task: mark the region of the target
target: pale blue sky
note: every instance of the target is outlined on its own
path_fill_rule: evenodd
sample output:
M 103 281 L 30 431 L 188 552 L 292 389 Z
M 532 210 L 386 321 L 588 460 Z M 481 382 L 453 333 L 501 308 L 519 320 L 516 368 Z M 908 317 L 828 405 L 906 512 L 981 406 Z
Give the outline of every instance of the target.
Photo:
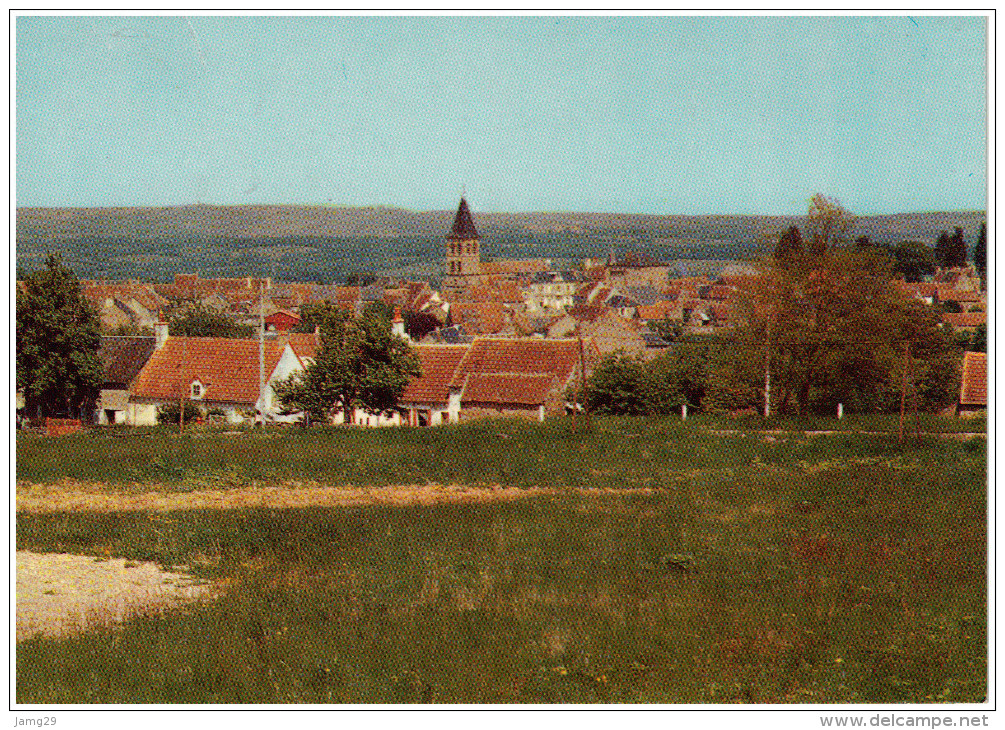
M 17 206 L 178 205 L 196 203 L 389 205 L 421 210 L 453 208 L 463 185 L 475 212 L 554 210 L 671 214 L 802 214 L 815 191 L 836 197 L 855 214 L 986 208 L 986 20 L 981 17 L 207 17 L 83 17 L 18 17 L 16 21 Z

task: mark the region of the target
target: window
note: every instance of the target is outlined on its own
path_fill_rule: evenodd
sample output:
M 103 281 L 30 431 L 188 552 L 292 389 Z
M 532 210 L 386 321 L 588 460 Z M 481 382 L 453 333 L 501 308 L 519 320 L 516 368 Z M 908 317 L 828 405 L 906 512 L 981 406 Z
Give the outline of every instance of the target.
M 191 398 L 196 399 L 201 398 L 202 394 L 202 388 L 201 384 L 197 382 L 193 382 L 191 385 Z

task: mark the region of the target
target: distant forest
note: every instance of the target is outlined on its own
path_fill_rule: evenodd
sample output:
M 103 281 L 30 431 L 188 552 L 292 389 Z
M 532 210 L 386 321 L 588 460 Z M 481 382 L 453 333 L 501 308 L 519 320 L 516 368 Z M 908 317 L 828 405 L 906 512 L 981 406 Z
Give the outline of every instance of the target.
M 134 209 L 19 209 L 17 215 L 17 266 L 20 272 L 40 268 L 48 252 L 57 252 L 80 279 L 136 279 L 155 282 L 171 281 L 176 273 L 198 273 L 204 277 L 272 276 L 277 281 L 342 282 L 354 274 L 398 276 L 437 282 L 442 275 L 443 239 L 452 219 L 452 211 L 421 213 L 379 208 L 309 208 L 287 207 L 222 208 L 195 206 L 180 208 Z M 529 214 L 474 214 L 483 241 L 482 252 L 486 259 L 551 258 L 559 265 L 576 263 L 584 257 L 606 257 L 611 250 L 620 258 L 632 252 L 663 261 L 682 259 L 754 259 L 773 250 L 775 236 L 789 226 L 801 224 L 801 217 L 735 216 L 667 216 L 555 213 Z M 849 240 L 865 234 L 878 244 L 920 239 L 933 246 L 940 231 L 962 227 L 968 247 L 974 243 L 985 212 L 958 212 L 859 217 Z

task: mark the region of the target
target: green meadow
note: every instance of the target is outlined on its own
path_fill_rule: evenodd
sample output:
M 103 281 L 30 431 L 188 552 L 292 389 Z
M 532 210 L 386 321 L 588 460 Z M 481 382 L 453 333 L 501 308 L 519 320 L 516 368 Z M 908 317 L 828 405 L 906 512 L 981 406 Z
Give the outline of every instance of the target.
M 221 588 L 220 598 L 63 639 L 33 638 L 17 644 L 16 701 L 31 703 L 976 703 L 987 696 L 987 458 L 984 438 L 926 438 L 899 443 L 895 434 L 764 435 L 742 422 L 596 418 L 589 431 L 563 420 L 539 424 L 493 421 L 433 429 L 321 429 L 254 432 L 117 430 L 51 439 L 17 436 L 17 486 L 77 481 L 108 492 L 255 489 L 264 486 L 438 484 L 550 488 L 515 501 L 293 508 L 192 509 L 169 512 L 17 512 L 17 550 L 69 552 L 182 565 Z

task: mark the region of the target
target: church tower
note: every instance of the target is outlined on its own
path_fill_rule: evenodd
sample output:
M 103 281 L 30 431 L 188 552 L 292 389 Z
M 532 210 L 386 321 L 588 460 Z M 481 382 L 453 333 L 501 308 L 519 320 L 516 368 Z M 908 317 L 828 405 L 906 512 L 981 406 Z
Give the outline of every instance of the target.
M 442 288 L 445 295 L 450 298 L 461 296 L 470 285 L 479 283 L 481 271 L 479 247 L 480 237 L 476 229 L 466 200 L 462 197 L 450 232 L 445 238 L 445 258 L 446 268 Z

